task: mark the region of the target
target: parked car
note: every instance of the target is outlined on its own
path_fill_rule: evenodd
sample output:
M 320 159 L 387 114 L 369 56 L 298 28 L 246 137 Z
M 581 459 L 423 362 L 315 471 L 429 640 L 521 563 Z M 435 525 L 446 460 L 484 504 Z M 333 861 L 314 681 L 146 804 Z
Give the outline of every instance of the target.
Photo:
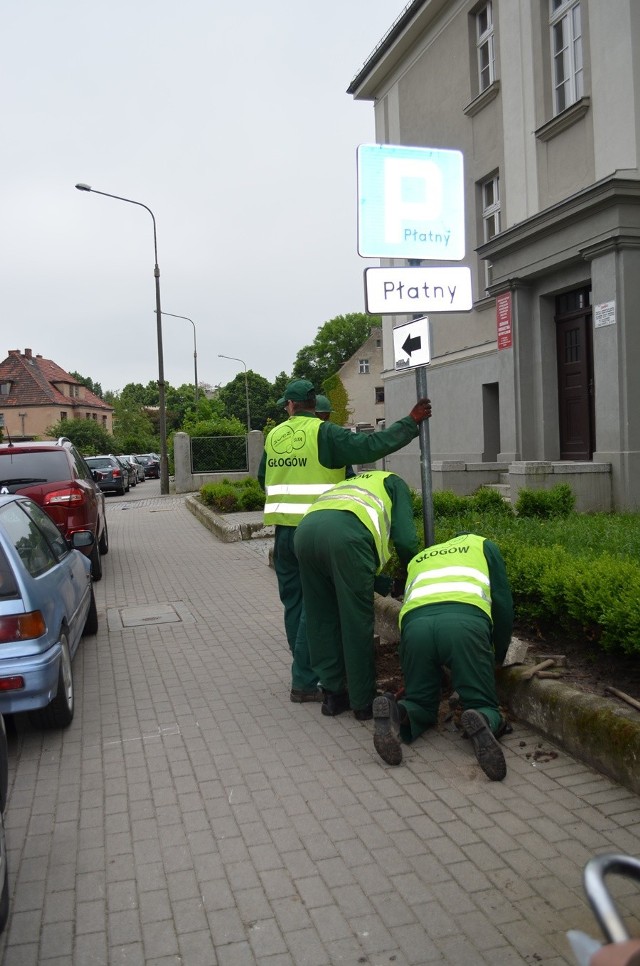
M 0 934 L 4 931 L 8 919 L 9 907 L 9 891 L 5 821 L 5 814 L 8 792 L 8 752 L 6 731 L 4 717 L 0 713 L 0 884 Z
M 47 728 L 68 726 L 73 718 L 75 705 L 72 661 L 83 635 L 97 633 L 98 619 L 89 559 L 77 549 L 92 542 L 94 536 L 87 530 L 74 533 L 69 543 L 48 515 L 30 498 L 17 495 L 4 495 L 0 500 L 0 714 L 28 711 L 33 724 Z
M 137 456 L 129 454 L 121 458 L 128 460 L 131 464 L 132 463 L 136 470 L 137 478 L 137 482 L 144 482 L 146 478 L 145 474 L 145 470 L 143 465 L 140 461 Z
M 160 462 L 158 458 L 156 458 L 155 454 L 136 454 L 138 458 L 145 468 L 145 472 L 146 478 L 153 478 L 160 479 Z
M 114 454 L 87 457 L 86 461 L 92 471 L 96 472 L 96 480 L 99 487 L 103 492 L 116 492 L 122 495 L 129 491 L 129 472 L 120 462 Z
M 108 554 L 108 534 L 104 495 L 96 483 L 89 465 L 69 440 L 61 438 L 56 442 L 0 442 L 0 493 L 19 493 L 30 497 L 46 511 L 67 539 L 77 532 L 90 531 L 95 539 L 82 548 L 91 561 L 93 580 L 100 580 L 102 573 L 101 555 Z
M 135 467 L 126 456 L 118 455 L 116 458 L 126 472 L 128 477 L 129 487 L 135 487 L 137 484 L 137 471 Z

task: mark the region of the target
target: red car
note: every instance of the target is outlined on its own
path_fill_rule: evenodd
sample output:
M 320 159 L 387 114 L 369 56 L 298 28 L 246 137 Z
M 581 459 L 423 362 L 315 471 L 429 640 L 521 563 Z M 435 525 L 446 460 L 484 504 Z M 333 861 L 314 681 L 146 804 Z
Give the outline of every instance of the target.
M 85 552 L 91 561 L 91 571 L 94 581 L 102 577 L 101 555 L 108 553 L 108 535 L 104 497 L 83 457 L 68 440 L 61 439 L 57 442 L 0 442 L 0 493 L 18 493 L 28 496 L 46 511 L 68 540 L 74 532 L 89 530 L 94 534 L 94 544 Z

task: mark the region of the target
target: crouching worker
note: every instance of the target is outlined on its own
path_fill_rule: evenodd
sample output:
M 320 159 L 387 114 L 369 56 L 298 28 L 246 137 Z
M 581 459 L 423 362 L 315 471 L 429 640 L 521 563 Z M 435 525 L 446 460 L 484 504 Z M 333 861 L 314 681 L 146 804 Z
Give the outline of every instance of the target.
M 376 580 L 390 556 L 391 540 L 404 568 L 419 546 L 413 517 L 410 489 L 399 476 L 389 472 L 372 471 L 359 474 L 334 486 L 318 497 L 299 522 L 294 541 L 302 584 L 310 661 L 323 686 L 324 697 L 321 710 L 324 715 L 335 716 L 352 709 L 357 720 L 371 720 L 376 687 L 374 636 L 374 589 L 382 589 Z
M 399 651 L 405 686 L 403 698 L 397 702 L 391 695 L 378 696 L 374 702 L 374 747 L 388 764 L 397 765 L 402 761 L 401 741 L 410 743 L 436 722 L 441 695 L 442 668 L 447 667 L 462 707 L 461 723 L 483 771 L 494 782 L 506 776 L 506 762 L 498 738 L 507 726 L 499 710 L 495 679 L 495 666 L 502 663 L 509 645 L 513 622 L 513 604 L 504 561 L 497 546 L 492 541 L 473 534 L 461 534 L 445 543 L 434 545 L 419 552 L 409 563 L 403 607 L 400 612 L 401 639 Z

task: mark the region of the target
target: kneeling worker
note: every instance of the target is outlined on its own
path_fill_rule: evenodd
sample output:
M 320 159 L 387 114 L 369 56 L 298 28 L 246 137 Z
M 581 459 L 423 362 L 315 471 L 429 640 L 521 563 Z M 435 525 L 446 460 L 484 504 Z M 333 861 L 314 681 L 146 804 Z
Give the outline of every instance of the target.
M 371 719 L 376 687 L 374 639 L 374 593 L 376 578 L 390 557 L 390 539 L 394 544 L 401 563 L 405 567 L 419 545 L 413 518 L 410 489 L 399 476 L 388 472 L 372 471 L 355 475 L 321 494 L 304 515 L 297 528 L 294 541 L 300 571 L 307 625 L 307 640 L 311 664 L 322 684 L 324 696 L 321 712 L 329 716 L 338 715 L 352 708 L 358 721 Z
M 437 544 L 419 552 L 409 563 L 404 600 L 399 619 L 401 628 L 400 657 L 405 687 L 404 697 L 397 702 L 390 694 L 376 698 L 373 708 L 375 723 L 374 746 L 387 764 L 398 765 L 402 760 L 401 740 L 410 743 L 436 722 L 441 694 L 442 667 L 450 668 L 453 688 L 458 693 L 463 710 L 460 723 L 471 741 L 480 766 L 491 780 L 500 781 L 506 776 L 506 762 L 497 738 L 504 732 L 506 724 L 499 710 L 495 681 L 495 666 L 502 663 L 509 645 L 513 623 L 513 604 L 504 561 L 497 546 L 492 541 L 473 534 L 461 534 L 443 544 Z

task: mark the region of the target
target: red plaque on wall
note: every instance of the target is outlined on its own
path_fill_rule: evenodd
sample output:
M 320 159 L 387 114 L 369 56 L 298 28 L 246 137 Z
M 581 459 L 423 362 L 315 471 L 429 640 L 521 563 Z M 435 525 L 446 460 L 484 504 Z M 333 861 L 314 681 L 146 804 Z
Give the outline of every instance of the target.
M 512 347 L 512 299 L 511 292 L 505 292 L 496 297 L 497 344 L 499 350 Z

